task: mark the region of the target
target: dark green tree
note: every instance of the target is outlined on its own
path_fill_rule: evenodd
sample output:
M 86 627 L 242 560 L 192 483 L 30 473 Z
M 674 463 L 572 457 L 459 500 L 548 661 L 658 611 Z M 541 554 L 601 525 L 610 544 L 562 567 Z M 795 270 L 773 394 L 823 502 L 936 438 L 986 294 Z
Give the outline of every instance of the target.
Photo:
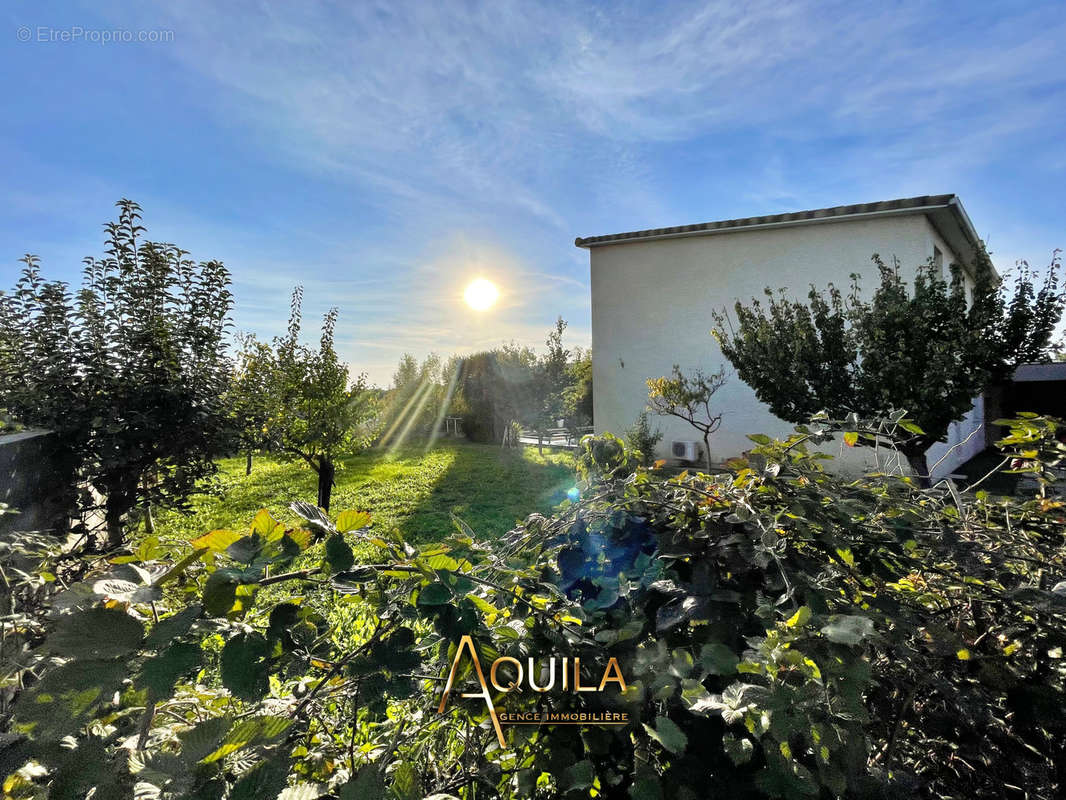
M 198 482 L 216 471 L 213 460 L 223 445 L 228 422 L 223 397 L 230 369 L 224 342 L 232 302 L 228 270 L 218 261 L 195 263 L 175 245 L 145 241 L 139 205 L 124 199 L 118 202 L 119 220 L 106 224 L 107 246 L 104 259 L 86 258 L 82 288 L 73 296 L 64 282 L 43 280 L 36 256 L 23 257 L 25 268 L 11 295 L 0 295 L 0 404 L 25 424 L 54 430 L 66 455 L 65 474 L 57 480 L 86 481 L 103 496 L 109 545 L 121 545 L 126 519 L 140 502 L 149 514 L 152 504 L 183 508 Z
M 463 428 L 469 439 L 482 442 L 507 442 L 509 433 L 516 423 L 535 418 L 539 405 L 535 385 L 537 358 L 533 350 L 512 343 L 487 352 L 477 353 L 467 357 L 461 363 L 458 382 L 461 406 L 464 410 Z
M 655 461 L 655 449 L 663 437 L 662 431 L 651 424 L 648 411 L 644 409 L 638 415 L 633 425 L 625 431 L 625 442 L 628 448 L 639 455 L 640 463 L 646 467 L 652 466 Z
M 800 424 L 822 410 L 841 418 L 854 413 L 864 418 L 903 409 L 912 421 L 910 438 L 898 446 L 921 481 L 928 481 L 927 449 L 945 438 L 950 424 L 963 418 L 978 395 L 993 382 L 1008 378 L 1018 364 L 1048 359 L 1051 335 L 1062 315 L 1065 295 L 1059 285 L 1059 259 L 1057 251 L 1041 283 L 1025 263 L 1020 265 L 1011 285 L 999 279 L 986 252 L 981 252 L 972 264 L 972 294 L 968 297 L 962 270 L 953 264 L 949 280 L 932 261 L 919 268 L 910 287 L 901 275 L 898 263 L 888 264 L 873 255 L 881 280 L 870 301 L 861 299 L 857 274 L 847 298 L 832 284 L 825 293 L 811 287 L 807 304 L 767 290 L 765 303 L 735 304 L 735 321 L 724 312 L 716 312 L 714 334 L 726 358 L 777 417 Z
M 578 348 L 568 368 L 570 380 L 565 392 L 565 411 L 573 427 L 591 425 L 593 421 L 593 386 L 592 353 L 591 349 L 585 350 Z

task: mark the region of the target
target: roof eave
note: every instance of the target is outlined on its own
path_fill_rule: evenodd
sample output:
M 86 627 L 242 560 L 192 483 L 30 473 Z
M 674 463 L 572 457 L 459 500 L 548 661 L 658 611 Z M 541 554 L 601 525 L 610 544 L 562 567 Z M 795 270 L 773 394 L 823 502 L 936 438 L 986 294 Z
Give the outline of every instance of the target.
M 586 249 L 611 245 L 679 238 L 685 238 L 755 230 L 760 230 L 829 223 L 912 214 L 927 214 L 936 210 L 950 210 L 956 215 L 965 234 L 976 244 L 979 240 L 968 216 L 956 197 L 952 195 L 948 201 L 939 204 L 891 209 L 884 209 L 847 214 L 742 225 L 719 228 L 678 231 L 658 234 L 654 233 L 617 239 L 600 240 L 596 237 L 575 238 L 575 246 Z

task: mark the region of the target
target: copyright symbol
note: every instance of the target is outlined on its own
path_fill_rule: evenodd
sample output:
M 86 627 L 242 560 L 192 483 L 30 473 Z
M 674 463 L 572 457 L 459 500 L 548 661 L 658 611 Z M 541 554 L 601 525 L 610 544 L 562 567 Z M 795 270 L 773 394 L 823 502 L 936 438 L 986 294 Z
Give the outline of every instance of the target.
M 20 26 L 17 30 L 17 40 L 21 42 L 26 42 L 30 41 L 32 34 L 31 29 L 26 26 Z

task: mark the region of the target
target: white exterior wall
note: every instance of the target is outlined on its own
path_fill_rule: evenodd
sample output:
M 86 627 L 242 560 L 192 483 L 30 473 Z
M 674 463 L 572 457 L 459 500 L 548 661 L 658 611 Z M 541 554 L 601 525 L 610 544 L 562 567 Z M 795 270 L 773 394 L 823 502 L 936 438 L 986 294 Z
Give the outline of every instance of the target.
M 596 432 L 609 431 L 620 435 L 631 426 L 647 401 L 646 379 L 669 374 L 675 362 L 686 372 L 699 368 L 711 373 L 723 364 L 732 372 L 711 334 L 713 309 L 732 308 L 735 302 L 763 296 L 764 287 L 788 289 L 790 294 L 804 299 L 811 283 L 823 290 L 830 281 L 846 292 L 852 272 L 859 272 L 864 295 L 868 297 L 880 279 L 870 256 L 877 252 L 888 262 L 894 255 L 905 269 L 912 270 L 932 257 L 934 241 L 944 254 L 945 266 L 955 258 L 922 213 L 862 220 L 838 221 L 591 247 L 592 339 L 594 383 L 594 416 Z M 788 435 L 793 426 L 775 417 L 744 382 L 733 373 L 715 396 L 715 406 L 723 412 L 722 426 L 711 438 L 711 459 L 718 463 L 753 446 L 746 434 Z M 652 417 L 664 434 L 658 455 L 668 457 L 671 441 L 698 439 L 698 433 L 681 421 L 667 417 Z M 970 441 L 977 450 L 958 448 L 936 472 L 945 474 L 985 446 L 980 433 Z M 859 467 L 870 450 L 848 451 L 841 467 Z M 951 445 L 952 441 L 930 460 L 931 464 Z M 965 437 L 963 422 L 955 439 Z

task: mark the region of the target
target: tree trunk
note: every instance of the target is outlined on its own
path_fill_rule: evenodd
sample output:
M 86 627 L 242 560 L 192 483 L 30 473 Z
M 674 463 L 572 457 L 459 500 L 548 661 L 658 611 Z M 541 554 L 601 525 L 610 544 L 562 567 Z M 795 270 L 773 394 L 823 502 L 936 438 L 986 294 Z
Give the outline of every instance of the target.
M 709 432 L 703 435 L 704 451 L 704 457 L 706 469 L 708 474 L 711 472 L 711 458 L 709 444 Z
M 105 519 L 107 534 L 107 544 L 110 549 L 121 547 L 125 540 L 125 521 L 128 514 L 135 506 L 136 498 L 135 493 L 118 491 L 108 491 L 105 503 Z
M 252 468 L 252 451 L 248 449 L 246 456 L 246 476 L 251 474 Z
M 319 458 L 318 477 L 318 506 L 328 513 L 330 506 L 331 493 L 334 483 L 335 468 L 333 462 L 325 457 Z
M 905 456 L 918 484 L 922 488 L 929 488 L 931 484 L 926 456 L 924 450 L 919 452 L 910 452 L 904 451 Z

